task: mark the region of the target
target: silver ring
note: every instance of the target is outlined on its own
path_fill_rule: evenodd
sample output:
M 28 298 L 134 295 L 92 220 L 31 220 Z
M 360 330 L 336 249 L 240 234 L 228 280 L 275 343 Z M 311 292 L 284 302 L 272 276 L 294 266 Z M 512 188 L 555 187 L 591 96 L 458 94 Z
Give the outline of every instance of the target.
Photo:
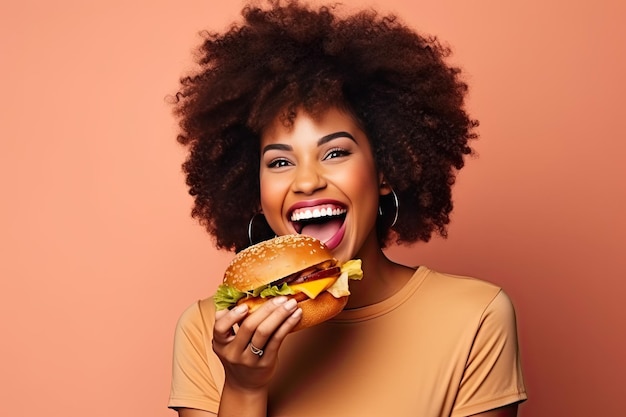
M 249 343 L 249 344 L 251 352 L 255 355 L 262 357 L 264 353 L 263 349 L 259 348 L 258 348 L 252 344 L 252 342 Z

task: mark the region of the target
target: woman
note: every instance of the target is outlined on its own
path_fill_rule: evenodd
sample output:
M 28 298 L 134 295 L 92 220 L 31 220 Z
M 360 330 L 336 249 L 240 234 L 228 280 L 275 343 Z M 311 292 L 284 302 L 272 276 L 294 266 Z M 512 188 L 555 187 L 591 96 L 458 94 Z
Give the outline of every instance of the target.
M 267 9 L 249 6 L 243 10 L 244 22 L 221 34 L 207 34 L 201 51 L 199 72 L 183 80 L 176 110 L 183 130 L 178 140 L 191 151 L 184 167 L 195 203 L 193 213 L 213 236 L 218 247 L 238 251 L 249 245 L 264 223 L 267 237 L 292 233 L 308 234 L 327 242 L 337 260 L 362 259 L 364 278 L 351 284 L 349 304 L 336 318 L 311 328 L 290 333 L 302 314 L 293 301 L 278 297 L 250 315 L 245 306 L 215 312 L 211 298 L 194 303 L 181 317 L 176 332 L 172 389 L 169 405 L 183 417 L 210 416 L 516 416 L 518 403 L 526 398 L 519 364 L 514 311 L 508 298 L 497 286 L 475 279 L 439 273 L 426 268 L 400 265 L 389 260 L 381 250 L 387 243 L 427 241 L 434 232 L 445 236 L 452 206 L 451 189 L 457 170 L 461 168 L 477 123 L 469 118 L 463 106 L 467 86 L 459 79 L 459 71 L 443 62 L 449 52 L 434 39 L 420 36 L 391 17 L 369 11 L 338 19 L 331 8 L 312 9 L 296 2 L 274 2 Z M 314 220 L 296 221 L 294 212 L 321 207 L 334 209 Z

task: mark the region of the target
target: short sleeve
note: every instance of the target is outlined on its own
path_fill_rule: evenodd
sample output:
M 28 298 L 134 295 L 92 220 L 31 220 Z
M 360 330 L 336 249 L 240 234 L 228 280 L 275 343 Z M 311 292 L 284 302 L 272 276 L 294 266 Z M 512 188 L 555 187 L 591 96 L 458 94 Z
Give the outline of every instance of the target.
M 527 396 L 525 391 L 519 355 L 515 312 L 509 297 L 501 290 L 485 310 L 481 318 L 466 364 L 453 411 L 451 417 L 468 416 L 525 400 Z
M 210 334 L 206 321 L 211 318 L 204 317 L 201 307 L 208 300 L 204 300 L 196 303 L 186 309 L 179 319 L 175 332 L 171 390 L 168 404 L 168 408 L 192 408 L 212 412 L 217 414 L 220 400 L 221 386 L 215 381 L 220 379 L 211 368 L 215 368 L 210 339 Z M 212 319 L 210 326 L 212 329 Z

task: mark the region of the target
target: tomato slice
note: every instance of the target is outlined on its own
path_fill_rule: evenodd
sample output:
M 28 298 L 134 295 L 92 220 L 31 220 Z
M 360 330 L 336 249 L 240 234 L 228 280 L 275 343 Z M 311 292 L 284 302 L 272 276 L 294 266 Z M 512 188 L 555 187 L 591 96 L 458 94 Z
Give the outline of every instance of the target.
M 316 280 L 318 279 L 336 276 L 340 275 L 341 269 L 339 266 L 329 268 L 325 269 L 313 272 L 313 273 L 299 277 L 296 279 L 290 282 L 294 284 L 299 283 Z

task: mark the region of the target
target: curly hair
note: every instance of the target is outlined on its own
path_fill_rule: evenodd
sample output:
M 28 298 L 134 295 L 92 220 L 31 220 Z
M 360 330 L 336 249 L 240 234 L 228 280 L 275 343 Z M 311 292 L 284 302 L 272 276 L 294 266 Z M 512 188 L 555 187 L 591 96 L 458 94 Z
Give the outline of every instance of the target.
M 369 138 L 377 167 L 397 194 L 400 207 L 396 224 L 379 221 L 377 227 L 380 245 L 385 246 L 394 236 L 397 243 L 428 241 L 434 232 L 446 237 L 452 206 L 451 190 L 457 171 L 464 166 L 464 156 L 473 153 L 468 142 L 478 136 L 474 131 L 479 122 L 469 118 L 464 108 L 464 100 L 468 87 L 460 78 L 460 70 L 445 63 L 451 51 L 434 37 L 425 37 L 408 28 L 393 15 L 382 16 L 370 9 L 341 18 L 335 15 L 334 7 L 311 8 L 296 1 L 274 0 L 266 8 L 248 5 L 242 10 L 243 24 L 235 24 L 223 33 L 204 32 L 196 72 L 181 79 L 174 110 L 182 128 L 177 140 L 190 150 L 183 167 L 189 192 L 195 198 L 192 213 L 215 239 L 217 248 L 239 250 L 248 246 L 248 223 L 260 207 L 259 164 L 259 140 L 263 129 L 279 116 L 286 125 L 292 124 L 298 108 L 315 117 L 331 107 L 341 108 L 354 117 Z

